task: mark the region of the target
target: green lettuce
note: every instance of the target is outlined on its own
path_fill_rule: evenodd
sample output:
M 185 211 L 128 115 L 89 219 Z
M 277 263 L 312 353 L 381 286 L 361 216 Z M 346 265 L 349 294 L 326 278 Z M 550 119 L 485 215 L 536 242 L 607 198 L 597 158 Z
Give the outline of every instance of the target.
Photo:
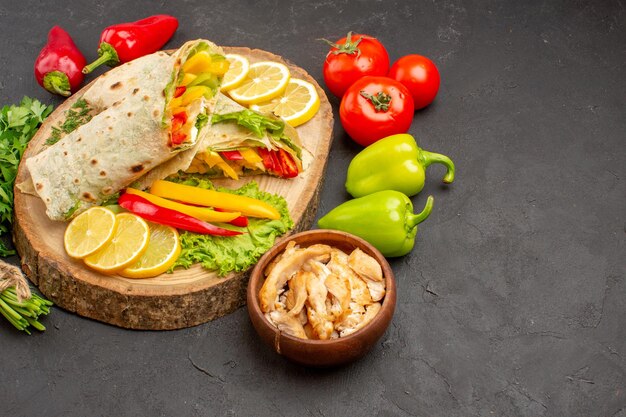
M 213 114 L 212 119 L 213 124 L 229 121 L 233 121 L 253 132 L 257 137 L 262 138 L 264 137 L 266 133 L 277 139 L 283 136 L 284 126 L 284 122 L 278 119 L 271 118 L 248 109 L 245 109 L 240 111 L 223 114 Z
M 196 263 L 200 263 L 205 269 L 216 271 L 219 276 L 224 276 L 231 272 L 242 272 L 254 265 L 262 255 L 272 247 L 277 237 L 284 234 L 294 226 L 293 221 L 290 216 L 287 203 L 283 197 L 260 190 L 257 183 L 253 181 L 239 188 L 234 190 L 221 187 L 217 188 L 209 181 L 199 176 L 185 176 L 169 180 L 187 185 L 245 196 L 261 200 L 275 207 L 280 212 L 280 219 L 276 220 L 249 218 L 248 228 L 241 228 L 245 233 L 241 235 L 230 237 L 224 237 L 198 234 L 190 232 L 183 232 L 181 236 L 182 252 L 170 272 L 179 266 L 186 269 Z M 236 228 L 229 225 L 232 230 Z

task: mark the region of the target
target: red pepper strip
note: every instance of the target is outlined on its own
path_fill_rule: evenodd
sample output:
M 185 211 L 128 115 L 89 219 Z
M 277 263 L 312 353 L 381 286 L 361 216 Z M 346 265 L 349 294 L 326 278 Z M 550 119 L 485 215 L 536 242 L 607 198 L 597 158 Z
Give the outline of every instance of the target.
M 188 116 L 186 111 L 182 111 L 177 113 L 172 116 L 172 122 L 171 131 L 173 132 L 178 130 L 184 126 L 188 119 Z
M 175 88 L 174 97 L 175 98 L 177 98 L 183 95 L 186 91 L 187 87 L 185 86 L 179 86 Z
M 68 33 L 59 26 L 54 26 L 48 34 L 47 44 L 41 50 L 35 62 L 34 71 L 37 82 L 49 92 L 67 97 L 73 92 L 77 91 L 83 82 L 84 76 L 81 71 L 86 62 L 85 58 L 77 47 Z
M 206 234 L 220 236 L 233 236 L 242 234 L 242 232 L 224 229 L 182 213 L 156 205 L 142 197 L 128 193 L 124 193 L 117 201 L 120 206 L 145 219 L 153 222 L 201 234 Z
M 101 34 L 98 52 L 99 58 L 82 69 L 83 74 L 89 73 L 102 64 L 106 64 L 110 66 L 115 66 L 158 51 L 172 37 L 178 26 L 178 21 L 175 17 L 167 15 L 155 15 L 138 21 L 113 25 L 105 28 Z
M 171 135 L 171 139 L 172 145 L 179 145 L 183 143 L 186 140 L 187 136 L 185 133 L 177 132 L 173 132 Z
M 220 154 L 229 160 L 243 160 L 243 157 L 241 153 L 237 150 L 232 150 L 234 151 L 221 151 Z
M 240 227 L 247 227 L 249 222 L 248 221 L 248 217 L 242 215 L 228 222 L 230 224 Z M 219 208 L 214 208 L 215 211 L 220 212 L 227 212 L 229 211 Z
M 274 167 L 274 163 L 272 158 L 270 154 L 270 151 L 264 148 L 258 148 L 257 151 L 258 153 L 261 157 L 263 161 L 264 166 L 266 170 L 271 172 L 275 171 Z
M 283 149 L 279 149 L 278 154 L 278 158 L 280 162 L 282 169 L 283 174 L 282 177 L 285 178 L 295 178 L 298 174 L 298 169 L 296 164 L 291 155 Z
M 284 173 L 282 165 L 278 155 L 278 152 L 274 151 L 270 151 L 270 155 L 271 155 L 274 167 L 274 174 L 280 177 L 284 177 Z

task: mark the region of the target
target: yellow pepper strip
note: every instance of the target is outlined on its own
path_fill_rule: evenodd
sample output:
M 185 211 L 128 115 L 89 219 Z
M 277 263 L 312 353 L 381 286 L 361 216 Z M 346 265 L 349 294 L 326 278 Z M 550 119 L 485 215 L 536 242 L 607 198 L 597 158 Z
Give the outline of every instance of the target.
M 225 175 L 236 180 L 239 178 L 239 177 L 233 168 L 217 153 L 213 151 L 209 151 L 207 152 L 199 153 L 198 157 L 205 161 L 207 165 L 211 168 L 214 166 L 216 166 L 222 170 Z
M 211 97 L 212 93 L 209 87 L 203 86 L 193 86 L 188 88 L 187 88 L 186 92 L 181 96 L 181 106 L 185 107 L 194 101 L 204 96 L 208 96 Z
M 216 207 L 227 210 L 237 211 L 246 216 L 271 219 L 275 220 L 280 218 L 280 214 L 275 208 L 268 204 L 259 200 L 248 197 L 190 186 L 161 180 L 157 180 L 152 185 L 150 191 L 153 194 L 164 198 L 175 199 L 186 203 L 207 206 Z
M 209 72 L 210 72 L 216 75 L 223 75 L 228 71 L 230 64 L 228 60 L 224 59 L 225 60 L 213 60 L 213 61 L 210 66 Z
M 182 69 L 185 73 L 199 74 L 203 72 L 209 72 L 210 70 L 212 59 L 210 55 L 207 51 L 202 51 L 195 54 L 190 58 L 183 64 Z
M 144 198 L 154 204 L 166 208 L 177 211 L 207 222 L 228 222 L 240 216 L 242 213 L 232 212 L 218 212 L 207 208 L 190 206 L 165 199 L 155 195 L 131 188 L 127 188 L 126 193 L 137 195 Z
M 249 148 L 241 148 L 239 149 L 238 149 L 244 159 L 248 162 L 252 164 L 254 164 L 258 162 L 262 162 L 262 159 L 253 149 Z
M 180 83 L 181 86 L 186 86 L 198 77 L 196 75 L 189 73 L 185 73 L 182 80 Z

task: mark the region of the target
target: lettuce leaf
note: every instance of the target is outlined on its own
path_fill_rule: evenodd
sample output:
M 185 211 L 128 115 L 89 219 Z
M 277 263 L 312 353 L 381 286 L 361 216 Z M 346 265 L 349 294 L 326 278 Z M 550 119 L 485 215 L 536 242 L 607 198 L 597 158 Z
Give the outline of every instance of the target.
M 295 225 L 290 217 L 287 203 L 283 197 L 260 190 L 257 183 L 253 181 L 235 190 L 221 187 L 217 188 L 209 181 L 197 175 L 191 175 L 169 180 L 187 185 L 245 196 L 258 199 L 275 207 L 280 212 L 280 219 L 276 220 L 249 218 L 249 226 L 240 230 L 247 232 L 241 235 L 230 237 L 203 235 L 185 231 L 181 235 L 182 252 L 170 272 L 179 266 L 186 269 L 199 262 L 205 269 L 216 271 L 219 276 L 224 276 L 231 272 L 242 272 L 254 265 L 262 255 L 272 247 L 277 237 L 284 234 Z
M 229 121 L 233 121 L 253 132 L 257 137 L 262 138 L 264 137 L 266 133 L 274 137 L 278 138 L 282 137 L 284 129 L 284 122 L 278 119 L 274 119 L 248 109 L 245 109 L 241 111 L 223 114 L 213 114 L 212 119 L 213 124 Z

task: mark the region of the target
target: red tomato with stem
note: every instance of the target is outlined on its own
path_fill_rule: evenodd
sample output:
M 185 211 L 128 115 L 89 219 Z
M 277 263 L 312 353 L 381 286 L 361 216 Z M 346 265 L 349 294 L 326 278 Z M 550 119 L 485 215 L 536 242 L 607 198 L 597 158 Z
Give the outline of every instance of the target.
M 347 91 L 340 104 L 340 120 L 345 130 L 352 139 L 363 146 L 367 146 L 382 138 L 395 134 L 404 133 L 410 128 L 413 117 L 414 109 L 413 99 L 408 89 L 399 82 L 387 77 L 380 77 L 366 76 L 355 82 Z
M 376 38 L 363 34 L 353 34 L 349 32 L 347 36 L 334 43 L 324 39 L 332 48 L 327 55 L 323 67 L 323 74 L 326 85 L 331 92 L 338 97 L 342 97 L 348 88 L 357 80 L 365 75 L 386 76 L 389 68 L 389 58 L 386 49 Z
M 438 92 L 440 84 L 440 75 L 438 70 L 434 63 L 426 57 L 414 54 L 405 56 L 397 60 L 390 69 L 389 76 L 405 85 L 412 94 L 416 110 L 424 108 L 433 102 Z

